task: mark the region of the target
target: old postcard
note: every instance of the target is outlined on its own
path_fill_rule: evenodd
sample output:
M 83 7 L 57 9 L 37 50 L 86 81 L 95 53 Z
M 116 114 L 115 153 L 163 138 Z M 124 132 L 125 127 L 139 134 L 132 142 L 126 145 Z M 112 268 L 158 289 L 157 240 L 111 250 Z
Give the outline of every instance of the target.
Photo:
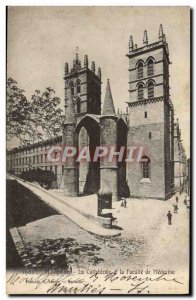
M 90 295 L 116 295 L 190 294 L 190 93 L 190 7 L 68 7 L 9 6 L 7 10 L 7 97 L 6 101 L 7 145 L 7 204 L 6 257 L 7 271 L 6 282 L 7 294 Z

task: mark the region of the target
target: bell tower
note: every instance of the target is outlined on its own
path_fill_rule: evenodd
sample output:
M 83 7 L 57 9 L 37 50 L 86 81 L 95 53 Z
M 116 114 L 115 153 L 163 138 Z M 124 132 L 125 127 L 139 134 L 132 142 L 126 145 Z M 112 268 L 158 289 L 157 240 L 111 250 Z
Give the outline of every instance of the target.
M 150 44 L 149 42 L 147 30 L 144 31 L 143 40 L 143 45 L 139 48 L 133 41 L 133 37 L 130 35 L 129 44 L 129 49 L 127 56 L 129 60 L 129 99 L 128 103 L 129 109 L 129 145 L 143 148 L 142 156 L 139 161 L 135 161 L 128 167 L 128 174 L 131 196 L 138 197 L 143 197 L 147 196 L 153 198 L 167 199 L 172 195 L 174 187 L 173 154 L 173 107 L 169 93 L 169 66 L 170 62 L 168 44 L 163 30 L 163 26 L 160 25 L 158 36 L 158 40 Z
M 78 48 L 76 48 L 76 55 L 73 62 L 71 69 L 69 71 L 69 67 L 68 63 L 65 63 L 65 70 L 64 74 L 65 86 L 65 117 L 66 117 L 68 102 L 68 94 L 67 92 L 70 88 L 74 104 L 75 111 L 77 120 L 79 120 L 86 114 L 90 114 L 101 115 L 101 68 L 98 68 L 96 73 L 96 66 L 93 60 L 91 64 L 91 68 L 89 68 L 89 63 L 87 54 L 84 57 L 84 61 L 83 66 L 80 59 L 79 60 Z

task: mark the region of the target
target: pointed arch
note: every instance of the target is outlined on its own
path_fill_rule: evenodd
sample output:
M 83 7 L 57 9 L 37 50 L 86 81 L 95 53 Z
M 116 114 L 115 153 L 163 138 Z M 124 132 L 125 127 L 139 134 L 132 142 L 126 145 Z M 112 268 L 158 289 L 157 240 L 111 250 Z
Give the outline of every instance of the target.
M 79 98 L 77 98 L 75 104 L 76 102 L 76 113 L 79 114 L 81 113 L 81 99 Z
M 153 99 L 154 97 L 154 82 L 153 81 L 149 81 L 147 87 L 148 95 L 148 99 Z
M 143 83 L 139 83 L 138 86 L 138 101 L 144 100 L 144 87 Z
M 143 62 L 141 61 L 139 61 L 137 67 L 137 77 L 138 79 L 143 78 L 144 66 Z
M 151 57 L 149 57 L 147 61 L 147 76 L 153 76 L 154 74 L 154 59 Z
M 77 93 L 81 93 L 81 81 L 78 79 L 76 82 L 76 89 Z
M 71 94 L 74 95 L 74 82 L 72 80 L 70 83 Z

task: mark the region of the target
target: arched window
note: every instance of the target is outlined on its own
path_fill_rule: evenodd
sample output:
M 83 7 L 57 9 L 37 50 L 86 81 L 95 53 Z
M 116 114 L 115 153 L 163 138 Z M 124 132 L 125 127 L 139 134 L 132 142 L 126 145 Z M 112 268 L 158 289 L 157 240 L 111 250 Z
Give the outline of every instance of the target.
M 153 82 L 149 82 L 148 87 L 148 99 L 153 99 L 154 97 L 154 83 Z
M 79 97 L 76 102 L 76 110 L 77 114 L 81 113 L 81 103 Z
M 142 174 L 143 178 L 150 178 L 150 160 L 147 156 L 143 156 L 141 159 Z
M 138 89 L 138 100 L 143 100 L 144 98 L 144 88 L 142 84 L 139 84 Z
M 154 75 L 154 63 L 152 59 L 149 59 L 148 63 L 147 64 L 147 75 L 150 76 Z
M 81 91 L 81 84 L 80 80 L 77 80 L 76 85 L 77 93 L 80 93 Z
M 74 83 L 72 81 L 70 84 L 71 92 L 71 94 L 74 95 Z
M 143 78 L 143 63 L 141 62 L 140 61 L 138 65 L 137 72 L 138 78 Z

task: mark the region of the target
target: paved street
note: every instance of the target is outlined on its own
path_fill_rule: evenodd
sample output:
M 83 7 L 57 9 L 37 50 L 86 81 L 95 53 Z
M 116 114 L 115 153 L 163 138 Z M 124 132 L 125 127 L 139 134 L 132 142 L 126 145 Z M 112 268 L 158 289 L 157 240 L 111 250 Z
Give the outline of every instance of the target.
M 73 268 L 85 268 L 89 266 L 98 266 L 104 268 L 118 266 L 139 249 L 143 241 L 130 239 L 126 240 L 122 240 L 120 236 L 112 239 L 102 237 L 98 237 L 89 233 L 74 223 L 68 218 L 57 213 L 30 191 L 15 181 L 10 181 L 8 185 L 14 185 L 14 189 L 10 189 L 15 192 L 9 198 L 12 205 L 7 207 L 15 207 L 15 210 L 12 209 L 12 215 L 16 220 L 16 225 L 27 250 L 24 256 L 28 256 L 26 267 L 51 267 L 51 262 L 56 256 L 65 254 L 69 265 Z M 21 218 L 17 218 L 21 211 Z
M 175 196 L 167 201 L 163 201 L 152 199 L 145 200 L 131 199 L 127 199 L 127 208 L 121 207 L 119 202 L 113 202 L 114 212 L 114 216 L 117 217 L 119 227 L 122 227 L 121 236 L 110 238 L 98 237 L 89 233 L 85 230 L 81 228 L 68 218 L 53 211 L 46 213 L 47 209 L 47 205 L 41 208 L 42 214 L 47 213 L 35 219 L 30 218 L 25 224 L 19 224 L 19 231 L 26 246 L 31 263 L 34 268 L 43 266 L 43 262 L 48 266 L 56 255 L 65 254 L 68 264 L 75 268 L 97 267 L 102 268 L 118 267 L 142 269 L 147 267 L 151 269 L 166 269 L 175 270 L 175 273 L 183 282 L 188 275 L 189 246 L 189 213 L 183 201 L 185 196 L 183 193 L 179 198 L 178 208 L 180 209 L 176 215 L 173 211 L 173 206 L 175 203 Z M 172 226 L 168 225 L 167 214 L 169 209 L 172 213 Z M 40 206 L 43 201 L 37 197 L 36 199 L 38 207 L 34 207 L 35 211 L 39 211 Z M 29 199 L 24 198 L 27 210 Z M 26 195 L 21 193 L 20 195 Z

